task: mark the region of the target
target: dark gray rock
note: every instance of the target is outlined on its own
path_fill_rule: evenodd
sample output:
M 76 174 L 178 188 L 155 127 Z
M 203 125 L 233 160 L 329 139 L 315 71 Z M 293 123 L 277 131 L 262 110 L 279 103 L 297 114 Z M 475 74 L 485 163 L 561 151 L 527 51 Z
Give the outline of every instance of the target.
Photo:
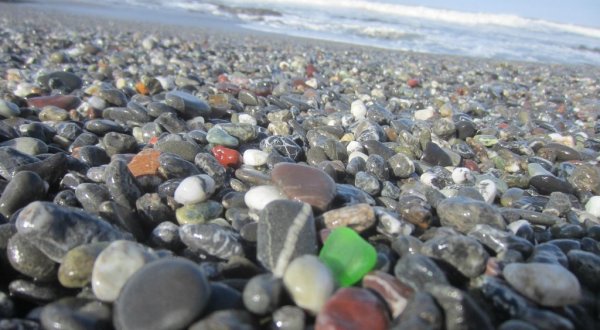
M 449 330 L 486 329 L 494 329 L 493 325 L 489 318 L 479 306 L 476 301 L 471 298 L 467 293 L 448 285 L 431 284 L 427 286 L 427 291 L 433 296 L 444 312 L 445 322 L 445 328 Z
M 223 259 L 228 259 L 233 256 L 244 256 L 244 251 L 240 239 L 239 234 L 231 228 L 225 227 L 212 223 L 206 224 L 190 224 L 180 227 L 180 236 L 183 243 L 192 250 L 201 254 L 206 254 Z
M 136 200 L 142 195 L 142 193 L 135 179 L 127 167 L 126 162 L 117 159 L 112 161 L 107 167 L 105 171 L 105 176 L 106 186 L 113 200 L 117 203 L 125 207 L 134 208 Z
M 501 214 L 495 207 L 483 202 L 461 197 L 455 197 L 453 198 L 448 198 L 440 202 L 437 206 L 437 213 L 440 218 L 440 223 L 444 226 L 449 226 L 462 233 L 466 233 L 472 229 L 476 224 L 486 224 L 499 229 L 504 229 L 506 224 Z
M 22 274 L 26 275 L 39 282 L 46 282 L 56 279 L 58 265 L 43 253 L 34 245 L 21 234 L 17 233 L 11 237 L 6 248 L 6 253 L 9 261 L 13 268 Z
M 394 271 L 395 276 L 404 283 L 408 285 L 416 291 L 424 290 L 428 284 L 449 284 L 445 274 L 435 262 L 428 257 L 421 254 L 410 254 L 402 257 L 396 264 Z
M 485 271 L 487 259 L 490 257 L 481 244 L 476 240 L 466 236 L 458 235 L 456 236 L 447 236 L 434 238 L 426 241 L 421 249 L 421 253 L 425 255 L 448 263 L 457 269 L 460 273 L 469 278 L 473 278 L 478 276 Z
M 243 301 L 246 308 L 251 312 L 260 315 L 264 315 L 272 312 L 279 306 L 284 289 L 282 280 L 272 275 L 271 273 L 255 275 L 246 285 L 243 292 Z
M 45 196 L 48 189 L 48 185 L 37 173 L 29 171 L 23 171 L 16 174 L 4 189 L 0 198 L 0 214 L 8 218 L 16 211 L 21 208 L 34 201 L 43 199 Z
M 93 183 L 82 183 L 76 187 L 75 191 L 75 195 L 78 201 L 85 210 L 91 213 L 97 214 L 99 210 L 100 205 L 104 202 L 110 200 L 111 197 L 108 189 L 105 185 Z
M 51 303 L 43 307 L 40 314 L 40 322 L 45 329 L 70 329 L 75 330 L 98 329 L 109 329 L 112 327 L 111 316 L 111 310 L 109 305 L 95 300 L 81 298 L 69 297 Z

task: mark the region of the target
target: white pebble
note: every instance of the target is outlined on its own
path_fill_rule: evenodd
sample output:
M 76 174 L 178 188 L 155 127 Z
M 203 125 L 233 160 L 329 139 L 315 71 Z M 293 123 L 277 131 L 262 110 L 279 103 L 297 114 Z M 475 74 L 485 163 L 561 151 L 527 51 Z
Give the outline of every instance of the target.
M 518 231 L 522 226 L 529 225 L 531 224 L 526 220 L 522 219 L 509 223 L 507 226 L 507 227 L 513 234 L 517 234 Z
M 183 180 L 179 185 L 175 191 L 174 196 L 175 201 L 181 204 L 190 204 L 202 202 L 208 199 L 215 190 L 215 182 L 211 177 L 205 174 L 202 174 L 189 177 Z
M 457 184 L 461 184 L 467 182 L 472 181 L 473 177 L 470 170 L 468 168 L 462 167 L 456 167 L 452 172 L 452 177 L 453 181 Z
M 266 164 L 267 163 L 267 159 L 269 155 L 267 152 L 257 149 L 249 149 L 243 152 L 243 160 L 244 164 L 252 166 L 261 166 Z
M 257 125 L 257 121 L 254 117 L 249 114 L 245 113 L 243 113 L 238 116 L 238 122 L 242 124 L 250 124 L 255 126 Z
M 355 152 L 351 152 L 348 157 L 348 161 L 352 160 L 353 158 L 358 157 L 363 158 L 366 162 L 368 158 L 368 156 L 362 152 L 358 151 L 353 151 Z
M 350 141 L 346 147 L 346 150 L 348 154 L 350 154 L 355 151 L 362 152 L 364 151 L 364 149 L 361 143 L 356 141 Z
M 589 213 L 596 217 L 600 217 L 600 196 L 592 196 L 588 201 L 585 206 L 585 210 Z
M 308 86 L 314 89 L 317 89 L 318 87 L 318 82 L 316 78 L 312 78 L 310 79 L 309 79 L 304 83 Z
M 153 250 L 138 243 L 130 241 L 119 240 L 113 242 L 100 253 L 94 263 L 92 274 L 92 289 L 96 297 L 102 301 L 111 302 L 115 301 L 126 281 L 140 268 L 149 262 L 158 259 L 158 257 Z
M 420 177 L 420 181 L 424 184 L 429 186 L 433 186 L 432 182 L 437 176 L 434 174 L 430 172 L 424 172 Z
M 435 113 L 434 109 L 432 108 L 426 108 L 428 109 L 424 109 L 415 111 L 414 115 L 414 119 L 417 120 L 427 120 L 433 117 Z
M 483 197 L 486 203 L 492 204 L 494 201 L 497 194 L 497 190 L 496 185 L 492 180 L 486 179 L 481 181 L 477 184 L 477 188 L 480 193 Z
M 315 256 L 307 254 L 294 259 L 288 266 L 284 274 L 283 279 L 284 284 L 295 303 L 300 307 L 305 309 L 314 314 L 318 314 L 335 289 L 335 282 L 332 274 L 328 267 L 324 264 Z
M 263 185 L 259 186 L 256 186 L 247 191 L 244 197 L 245 204 L 248 208 L 259 211 L 263 209 L 266 205 L 275 200 L 286 199 L 286 198 L 277 187 L 270 185 Z
M 366 117 L 367 109 L 365 105 L 362 100 L 356 100 L 352 102 L 351 107 L 351 112 L 357 121 L 358 120 L 364 119 Z

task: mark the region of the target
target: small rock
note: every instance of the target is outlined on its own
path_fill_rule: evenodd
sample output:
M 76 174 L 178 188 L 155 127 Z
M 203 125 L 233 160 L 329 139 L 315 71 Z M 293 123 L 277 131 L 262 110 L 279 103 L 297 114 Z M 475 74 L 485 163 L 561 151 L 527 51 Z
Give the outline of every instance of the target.
M 360 233 L 373 226 L 376 221 L 375 213 L 372 207 L 365 203 L 361 203 L 340 208 L 325 212 L 322 216 L 324 224 L 327 228 L 332 229 L 339 227 L 349 227 Z
M 91 282 L 92 274 L 94 263 L 99 254 L 110 244 L 107 242 L 101 242 L 95 243 L 81 245 L 70 250 L 65 256 L 58 270 L 58 279 L 62 286 L 69 288 L 82 288 Z
M 211 223 L 205 224 L 190 224 L 181 226 L 179 231 L 182 242 L 192 250 L 199 253 L 205 253 L 223 259 L 228 259 L 234 256 L 244 256 L 244 251 L 238 233 L 232 229 Z
M 313 167 L 305 165 L 288 163 L 280 163 L 275 166 L 271 172 L 271 177 L 273 182 L 288 198 L 298 200 L 309 204 L 318 210 L 322 211 L 326 210 L 328 206 L 335 196 L 336 190 L 335 182 L 323 171 Z
M 215 182 L 211 177 L 205 174 L 201 174 L 185 178 L 181 183 L 180 183 L 175 191 L 174 199 L 181 204 L 191 204 L 205 201 L 214 193 L 215 187 Z
M 295 259 L 290 263 L 283 276 L 283 281 L 286 288 L 297 306 L 305 309 L 316 315 L 322 309 L 326 302 L 333 292 L 335 287 L 335 282 L 332 274 L 328 267 L 319 260 L 316 256 L 309 255 L 305 255 Z
M 327 302 L 317 316 L 315 326 L 315 330 L 333 329 L 337 330 L 382 329 L 387 329 L 389 324 L 388 318 L 385 312 L 385 308 L 377 296 L 376 296 L 367 289 L 353 288 L 343 288 L 337 291 Z
M 389 309 L 391 311 L 392 319 L 396 318 L 402 314 L 415 293 L 413 289 L 405 285 L 396 278 L 389 274 L 381 271 L 373 271 L 363 277 L 362 286 L 375 292 L 386 302 Z
M 283 287 L 283 283 L 281 279 L 273 276 L 272 274 L 259 274 L 261 275 L 254 276 L 246 285 L 243 292 L 243 300 L 246 308 L 253 313 L 260 315 L 264 315 L 273 312 L 278 307 L 282 297 Z

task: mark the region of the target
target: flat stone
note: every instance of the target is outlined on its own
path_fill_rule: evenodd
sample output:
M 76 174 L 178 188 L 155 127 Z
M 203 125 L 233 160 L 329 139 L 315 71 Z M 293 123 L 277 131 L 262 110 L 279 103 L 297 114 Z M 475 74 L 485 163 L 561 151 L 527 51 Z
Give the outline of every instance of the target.
M 57 262 L 61 262 L 66 253 L 73 248 L 83 244 L 121 239 L 130 239 L 131 235 L 120 231 L 101 218 L 77 209 L 62 207 L 52 203 L 36 201 L 31 203 L 22 210 L 17 218 L 16 223 L 17 230 L 51 259 Z
M 428 142 L 423 152 L 423 157 L 422 155 L 421 160 L 427 163 L 432 165 L 443 166 L 453 166 L 452 161 L 449 155 L 441 148 L 436 144 L 432 142 Z
M 210 286 L 204 274 L 196 264 L 188 260 L 181 258 L 168 257 L 147 264 L 136 272 L 126 283 L 114 305 L 113 320 L 116 329 L 145 329 L 150 330 L 179 329 L 186 328 L 199 317 L 205 308 L 210 296 Z
M 271 172 L 271 177 L 273 182 L 288 198 L 298 200 L 309 204 L 318 210 L 322 211 L 326 210 L 328 206 L 335 196 L 336 190 L 335 182 L 322 170 L 306 165 L 287 163 L 280 163 L 275 166 Z
M 159 142 L 155 145 L 155 149 L 165 153 L 171 153 L 176 155 L 184 159 L 189 162 L 194 162 L 195 156 L 203 150 L 195 143 L 189 141 L 167 140 L 159 140 Z
M 41 140 L 36 138 L 30 137 L 19 137 L 0 143 L 0 147 L 11 147 L 22 153 L 32 156 L 34 156 L 48 152 L 48 146 Z
M 206 139 L 207 139 L 209 143 L 216 145 L 221 145 L 233 148 L 238 147 L 239 143 L 239 140 L 225 131 L 222 127 L 218 126 L 213 126 L 207 133 Z
M 437 213 L 443 226 L 449 226 L 465 234 L 477 224 L 486 224 L 499 229 L 504 229 L 506 224 L 500 212 L 494 207 L 484 202 L 461 197 L 453 197 L 441 201 L 437 207 Z
M 70 250 L 63 259 L 58 270 L 58 279 L 62 286 L 69 288 L 83 288 L 91 282 L 92 274 L 94 263 L 99 254 L 111 243 L 108 242 L 100 242 L 81 245 Z
M 99 254 L 94 263 L 91 282 L 93 291 L 96 297 L 100 300 L 108 302 L 112 302 L 116 300 L 125 282 L 140 268 L 145 264 L 158 258 L 157 254 L 149 248 L 139 243 L 122 240 L 118 240 L 111 243 Z
M 320 261 L 316 256 L 308 255 L 304 255 L 293 260 L 289 265 L 284 274 L 283 279 L 284 284 L 295 304 L 313 314 L 317 314 L 323 307 L 335 288 L 335 281 L 332 273 L 327 266 Z
M 137 177 L 145 175 L 158 175 L 159 169 L 160 164 L 158 159 L 161 153 L 159 150 L 149 149 L 144 149 L 135 156 L 133 158 L 128 164 L 127 166 L 132 175 L 137 178 Z
M 8 218 L 16 211 L 34 201 L 43 199 L 45 196 L 48 189 L 48 185 L 37 173 L 29 171 L 21 171 L 16 174 L 4 189 L 0 198 L 0 214 Z
M 581 298 L 581 290 L 579 282 L 573 274 L 563 267 L 555 264 L 535 263 L 513 263 L 506 266 L 503 270 L 503 276 L 515 290 L 543 306 L 554 307 L 559 307 L 578 303 Z
M 331 269 L 334 277 L 340 286 L 345 287 L 350 286 L 359 281 L 375 266 L 377 259 L 377 253 L 374 247 L 372 246 L 353 230 L 346 227 L 339 227 L 332 230 L 319 254 L 319 259 Z
M 275 200 L 265 206 L 259 216 L 258 226 L 257 247 L 257 258 L 260 263 L 268 269 L 272 271 L 275 276 L 281 277 L 290 262 L 299 256 L 307 254 L 316 255 L 317 251 L 317 238 L 314 219 L 312 214 L 312 210 L 309 204 L 287 200 Z
M 209 115 L 211 111 L 210 106 L 207 102 L 191 94 L 181 91 L 171 91 L 165 95 L 165 102 L 167 105 L 172 107 L 182 114 L 185 118 L 190 119 L 199 116 L 205 116 Z
M 58 107 L 62 109 L 68 110 L 76 108 L 81 102 L 80 98 L 76 96 L 72 95 L 53 95 L 49 96 L 41 96 L 28 98 L 27 101 L 28 106 L 41 109 L 46 106 L 54 106 Z
M 339 227 L 349 227 L 360 233 L 368 229 L 374 225 L 376 221 L 375 213 L 372 207 L 365 203 L 360 203 L 328 211 L 322 214 L 323 222 L 327 228 L 332 229 Z
M 380 329 L 382 330 L 387 329 L 389 325 L 389 321 L 385 311 L 385 308 L 377 296 L 366 289 L 352 287 L 339 289 L 327 302 L 317 316 L 315 326 L 315 330 L 333 329 L 338 330 Z

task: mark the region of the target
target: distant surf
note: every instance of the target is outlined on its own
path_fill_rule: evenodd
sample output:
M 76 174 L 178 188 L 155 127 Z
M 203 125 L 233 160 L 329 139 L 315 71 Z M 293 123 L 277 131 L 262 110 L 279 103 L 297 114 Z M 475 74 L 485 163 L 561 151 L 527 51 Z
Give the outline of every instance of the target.
M 109 0 L 105 2 L 159 9 L 165 8 L 205 13 L 235 18 L 247 28 L 263 31 L 393 49 L 431 53 L 470 56 L 501 59 L 557 63 L 586 64 L 600 65 L 600 29 L 595 28 L 502 14 L 478 13 L 397 4 L 390 1 L 336 0 L 273 0 L 251 1 L 227 0 Z

